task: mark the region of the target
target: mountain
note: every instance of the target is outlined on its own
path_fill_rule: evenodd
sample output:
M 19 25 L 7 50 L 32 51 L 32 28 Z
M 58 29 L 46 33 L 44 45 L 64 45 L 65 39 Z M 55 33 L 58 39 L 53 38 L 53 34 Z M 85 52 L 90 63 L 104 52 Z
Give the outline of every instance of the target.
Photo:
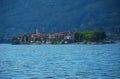
M 120 0 L 0 0 L 0 42 L 5 42 L 10 41 L 11 38 L 20 34 L 27 33 L 34 33 L 35 31 L 35 29 L 40 29 L 38 30 L 42 33 L 52 32 L 67 31 L 77 31 L 90 30 L 99 29 L 105 31 L 106 31 L 115 35 L 118 36 L 120 35 L 120 20 L 119 22 L 120 14 L 120 10 L 119 3 L 120 5 Z

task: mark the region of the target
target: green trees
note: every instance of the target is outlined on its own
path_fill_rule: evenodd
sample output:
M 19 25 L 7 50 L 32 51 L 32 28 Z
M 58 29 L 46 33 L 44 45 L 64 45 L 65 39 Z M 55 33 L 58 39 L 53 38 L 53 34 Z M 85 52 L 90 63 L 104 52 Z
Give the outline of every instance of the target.
M 83 33 L 81 32 L 76 32 L 75 35 L 75 40 L 78 41 L 83 41 Z
M 86 41 L 97 42 L 105 39 L 106 37 L 106 36 L 105 32 L 100 31 L 96 30 L 97 31 L 91 31 L 77 32 L 75 33 L 75 37 L 76 41 L 82 42 L 80 41 Z
M 98 41 L 106 39 L 106 33 L 101 31 L 94 31 L 94 41 Z
M 19 40 L 18 39 L 14 37 L 12 40 L 12 44 L 19 44 Z

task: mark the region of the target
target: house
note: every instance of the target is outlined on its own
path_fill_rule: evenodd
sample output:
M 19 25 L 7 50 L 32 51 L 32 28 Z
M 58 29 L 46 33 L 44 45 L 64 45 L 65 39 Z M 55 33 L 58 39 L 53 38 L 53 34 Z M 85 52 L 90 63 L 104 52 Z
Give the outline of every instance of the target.
M 52 44 L 54 41 L 55 44 L 68 43 L 72 43 L 74 40 L 74 32 L 68 32 L 70 33 L 62 32 L 52 33 L 42 34 L 37 31 L 35 32 L 37 33 L 25 34 L 19 35 L 18 39 L 20 43 L 20 44 L 24 44 L 28 43 L 33 44 L 33 43 L 38 44 L 43 44 L 41 43 L 48 44 Z

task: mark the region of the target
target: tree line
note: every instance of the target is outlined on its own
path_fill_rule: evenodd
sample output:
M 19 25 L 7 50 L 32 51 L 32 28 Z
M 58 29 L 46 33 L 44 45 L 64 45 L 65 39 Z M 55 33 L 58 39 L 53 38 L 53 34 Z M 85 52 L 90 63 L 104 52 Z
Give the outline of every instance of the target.
M 101 41 L 106 39 L 106 33 L 102 31 L 96 30 L 94 31 L 90 31 L 76 32 L 75 35 L 75 40 L 78 42 L 86 41 L 97 42 Z

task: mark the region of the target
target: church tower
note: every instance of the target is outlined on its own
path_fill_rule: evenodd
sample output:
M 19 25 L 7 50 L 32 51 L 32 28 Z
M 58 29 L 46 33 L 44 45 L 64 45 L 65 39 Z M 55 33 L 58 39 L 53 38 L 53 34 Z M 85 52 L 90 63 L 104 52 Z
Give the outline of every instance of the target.
M 36 34 L 39 34 L 39 30 L 37 28 L 36 30 Z

